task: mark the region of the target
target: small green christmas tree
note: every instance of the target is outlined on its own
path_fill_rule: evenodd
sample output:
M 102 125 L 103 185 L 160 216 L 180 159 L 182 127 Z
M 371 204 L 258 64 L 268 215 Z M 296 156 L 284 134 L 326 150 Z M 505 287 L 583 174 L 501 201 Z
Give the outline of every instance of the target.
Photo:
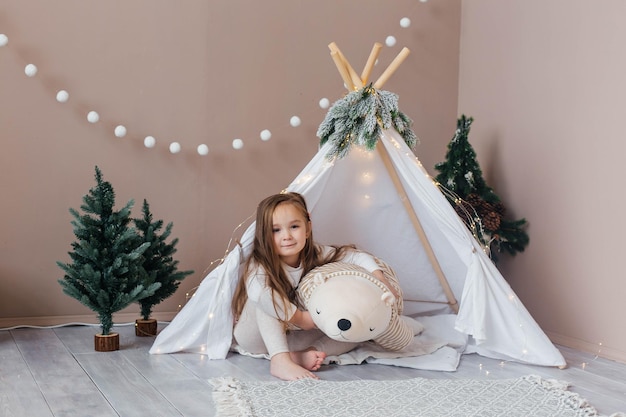
M 454 136 L 449 144 L 445 162 L 438 163 L 434 167 L 440 172 L 436 178 L 450 202 L 478 240 L 491 255 L 493 260 L 497 262 L 497 257 L 492 248 L 499 252 L 505 251 L 512 255 L 524 250 L 530 240 L 524 229 L 527 223 L 525 219 L 509 220 L 504 219 L 505 208 L 500 199 L 486 183 L 479 165 L 476 160 L 476 154 L 469 142 L 468 138 L 473 118 L 462 115 L 457 121 L 457 128 Z
M 154 306 L 172 295 L 178 288 L 181 281 L 194 271 L 177 271 L 178 261 L 173 259 L 173 254 L 177 251 L 176 246 L 179 240 L 175 237 L 169 244 L 165 242 L 171 234 L 173 223 L 168 223 L 162 234 L 158 234 L 164 224 L 163 220 L 154 221 L 148 203 L 144 198 L 142 210 L 143 218 L 133 220 L 143 242 L 150 244 L 143 254 L 143 267 L 146 272 L 144 284 L 147 287 L 159 282 L 160 286 L 152 295 L 137 300 L 141 307 L 141 315 L 144 320 L 149 320 Z
M 76 299 L 97 313 L 103 335 L 109 335 L 113 324 L 113 314 L 138 300 L 154 293 L 159 288 L 160 283 L 145 285 L 145 272 L 142 266 L 143 260 L 142 255 L 150 246 L 149 242 L 144 243 L 134 228 L 130 227 L 131 218 L 130 213 L 133 203 L 132 199 L 119 211 L 114 211 L 115 193 L 110 183 L 103 180 L 100 169 L 96 165 L 95 172 L 96 186 L 85 195 L 81 207 L 85 214 L 80 214 L 77 210 L 69 208 L 74 219 L 71 223 L 77 240 L 71 244 L 73 251 L 69 252 L 72 263 L 56 262 L 65 273 L 64 278 L 58 281 L 66 294 Z

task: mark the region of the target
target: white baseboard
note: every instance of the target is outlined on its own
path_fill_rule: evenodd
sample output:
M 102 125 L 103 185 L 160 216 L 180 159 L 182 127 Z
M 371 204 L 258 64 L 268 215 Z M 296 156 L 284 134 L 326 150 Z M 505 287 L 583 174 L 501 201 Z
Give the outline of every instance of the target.
M 553 343 L 595 355 L 622 363 L 626 363 L 626 352 L 606 346 L 600 343 L 593 343 L 556 333 L 546 331 L 546 334 Z
M 88 315 L 46 316 L 36 317 L 28 317 L 0 318 L 0 330 L 10 329 L 24 327 L 59 327 L 69 325 L 91 325 L 98 326 L 99 324 L 96 315 L 92 314 Z M 136 319 L 142 318 L 136 313 L 118 313 L 113 316 L 114 325 L 118 325 L 128 323 L 134 323 Z M 171 321 L 178 312 L 154 312 L 151 317 L 159 321 Z

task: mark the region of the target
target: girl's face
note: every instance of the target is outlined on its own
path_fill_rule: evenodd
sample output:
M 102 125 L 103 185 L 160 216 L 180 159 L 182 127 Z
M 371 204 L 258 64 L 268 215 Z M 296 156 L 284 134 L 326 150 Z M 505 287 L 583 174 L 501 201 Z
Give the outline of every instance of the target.
M 293 267 L 298 267 L 300 260 L 300 253 L 305 246 L 309 233 L 309 223 L 303 216 L 299 210 L 292 204 L 287 203 L 283 203 L 276 206 L 273 215 L 273 222 L 272 231 L 275 250 L 282 261 Z

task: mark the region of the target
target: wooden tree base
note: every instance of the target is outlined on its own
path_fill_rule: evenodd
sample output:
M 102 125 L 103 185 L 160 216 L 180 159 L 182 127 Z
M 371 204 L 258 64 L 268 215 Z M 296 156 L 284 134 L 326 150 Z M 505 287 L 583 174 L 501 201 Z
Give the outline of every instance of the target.
M 142 319 L 137 319 L 135 323 L 135 332 L 136 336 L 145 337 L 152 336 L 156 336 L 157 332 L 157 320 L 153 319 L 144 320 Z
M 96 334 L 94 340 L 94 345 L 95 351 L 102 352 L 106 352 L 119 350 L 119 333 L 111 333 L 107 335 Z

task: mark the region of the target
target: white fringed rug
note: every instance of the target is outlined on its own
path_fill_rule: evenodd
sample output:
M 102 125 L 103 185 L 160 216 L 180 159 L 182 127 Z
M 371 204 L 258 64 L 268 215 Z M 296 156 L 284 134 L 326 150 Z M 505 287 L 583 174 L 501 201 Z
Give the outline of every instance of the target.
M 561 381 L 544 379 L 532 375 L 515 379 L 493 380 L 472 380 L 466 379 L 450 380 L 417 378 L 405 380 L 379 381 L 368 380 L 346 381 L 330 381 L 307 379 L 290 382 L 261 382 L 243 381 L 232 378 L 216 378 L 209 381 L 214 387 L 213 396 L 218 416 L 291 417 L 309 416 L 366 417 L 460 416 L 465 417 L 473 416 L 542 417 L 597 416 L 596 410 L 577 394 L 567 390 L 568 384 Z

